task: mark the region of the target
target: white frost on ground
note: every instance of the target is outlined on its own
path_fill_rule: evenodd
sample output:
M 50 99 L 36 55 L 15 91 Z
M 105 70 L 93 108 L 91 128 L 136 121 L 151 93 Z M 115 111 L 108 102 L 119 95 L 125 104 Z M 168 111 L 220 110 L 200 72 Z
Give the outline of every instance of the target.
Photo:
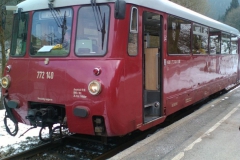
M 25 131 L 31 127 L 32 126 L 25 125 L 21 123 L 18 123 L 18 126 L 19 130 L 16 136 L 14 136 L 14 137 L 8 134 L 5 128 L 4 121 L 3 121 L 5 113 L 5 110 L 0 110 L 0 153 L 3 152 L 5 152 L 11 147 L 16 149 L 20 147 L 20 142 L 28 141 L 29 139 L 29 137 L 37 137 L 35 142 L 28 142 L 32 144 L 34 143 L 38 143 L 39 142 L 38 137 L 40 129 L 41 128 L 36 128 L 29 131 L 21 137 L 19 139 L 19 136 L 25 132 Z M 26 149 L 23 150 L 27 150 L 27 147 Z M 18 151 L 20 151 L 19 149 Z

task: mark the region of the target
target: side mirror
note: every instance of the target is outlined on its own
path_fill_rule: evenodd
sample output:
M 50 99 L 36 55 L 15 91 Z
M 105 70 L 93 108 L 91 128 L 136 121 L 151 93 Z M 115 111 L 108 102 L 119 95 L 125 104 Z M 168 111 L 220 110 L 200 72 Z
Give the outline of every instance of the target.
M 126 6 L 126 2 L 123 0 L 116 0 L 115 5 L 115 13 L 114 14 L 116 19 L 124 19 L 125 17 Z

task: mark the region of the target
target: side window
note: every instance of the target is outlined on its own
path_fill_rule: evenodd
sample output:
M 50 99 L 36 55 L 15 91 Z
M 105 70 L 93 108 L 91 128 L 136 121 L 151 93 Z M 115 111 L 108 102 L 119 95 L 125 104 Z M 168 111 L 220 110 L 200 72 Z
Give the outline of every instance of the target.
M 221 54 L 229 54 L 230 52 L 231 47 L 231 43 L 229 42 L 231 42 L 231 38 L 230 34 L 223 32 L 222 31 L 221 40 Z
M 134 56 L 137 55 L 138 51 L 137 53 L 138 43 L 138 11 L 136 7 L 133 7 L 131 11 L 131 17 L 130 26 L 130 30 L 128 40 L 128 53 L 130 56 Z
M 193 33 L 192 46 L 192 50 L 193 54 L 208 54 L 208 35 L 209 35 L 208 31 L 208 27 L 203 26 L 198 24 L 193 24 Z
M 190 45 L 190 41 L 191 33 L 190 35 L 191 27 L 191 22 L 177 17 L 171 16 L 169 16 L 168 19 L 168 54 L 190 54 L 191 49 Z
M 19 18 L 17 14 L 15 14 L 13 25 L 12 43 L 11 46 L 11 56 L 24 56 L 26 52 L 26 43 L 27 39 L 28 23 L 28 13 L 23 13 L 25 14 L 22 14 L 20 18 Z
M 238 42 L 237 44 L 238 40 L 238 39 L 236 35 L 232 35 L 231 40 L 231 45 L 230 54 L 238 54 Z
M 221 48 L 220 43 L 221 31 L 213 28 L 210 28 L 209 31 L 210 40 L 209 45 L 210 54 L 212 55 L 216 54 L 220 54 L 220 46 Z

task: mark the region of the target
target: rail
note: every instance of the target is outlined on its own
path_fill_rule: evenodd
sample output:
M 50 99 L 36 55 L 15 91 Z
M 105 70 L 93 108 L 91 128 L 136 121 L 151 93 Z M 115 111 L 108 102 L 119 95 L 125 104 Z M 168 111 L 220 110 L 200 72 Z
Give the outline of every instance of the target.
M 41 145 L 28 150 L 14 155 L 3 158 L 2 160 L 17 160 L 29 158 L 40 153 L 42 153 L 49 150 L 60 146 L 62 144 L 58 143 L 51 143 L 49 142 Z

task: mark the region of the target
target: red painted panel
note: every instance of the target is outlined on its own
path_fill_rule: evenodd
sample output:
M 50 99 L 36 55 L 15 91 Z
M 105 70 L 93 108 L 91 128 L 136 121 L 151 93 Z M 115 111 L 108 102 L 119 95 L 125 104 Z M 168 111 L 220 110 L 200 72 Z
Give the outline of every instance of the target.
M 9 61 L 7 65 L 11 66 L 11 69 L 9 73 L 6 73 L 6 75 L 9 75 L 11 80 L 11 82 L 10 86 L 8 90 L 9 95 L 9 99 L 13 99 L 19 102 L 19 105 L 22 107 L 18 109 L 17 108 L 15 114 L 20 122 L 27 123 L 29 122 L 27 121 L 26 121 L 25 117 L 27 114 L 26 112 L 28 108 L 27 109 L 27 104 L 26 100 L 29 94 L 28 88 L 29 86 L 28 79 L 29 75 L 28 71 L 29 67 L 29 63 L 28 59 L 18 58 L 13 58 L 13 59 Z M 3 94 L 5 93 L 5 89 L 2 90 Z

